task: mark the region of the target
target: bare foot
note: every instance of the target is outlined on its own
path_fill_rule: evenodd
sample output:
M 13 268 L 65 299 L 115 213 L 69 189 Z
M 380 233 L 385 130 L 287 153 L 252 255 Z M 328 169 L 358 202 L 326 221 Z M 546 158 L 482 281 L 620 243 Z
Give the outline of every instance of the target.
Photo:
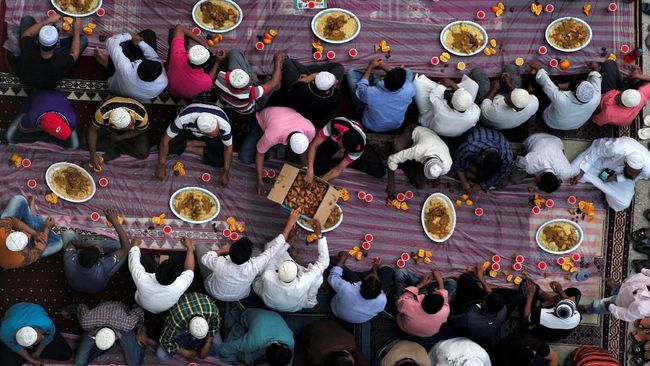
M 99 47 L 96 47 L 94 51 L 94 56 L 97 62 L 103 66 L 104 67 L 108 67 L 108 55 L 102 51 L 101 51 Z

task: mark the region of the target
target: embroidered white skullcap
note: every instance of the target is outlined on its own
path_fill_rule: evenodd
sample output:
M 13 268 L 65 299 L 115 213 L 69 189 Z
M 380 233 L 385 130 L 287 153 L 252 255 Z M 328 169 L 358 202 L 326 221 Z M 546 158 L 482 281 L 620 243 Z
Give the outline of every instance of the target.
M 131 116 L 129 112 L 124 108 L 120 107 L 121 108 L 116 108 L 110 111 L 109 116 L 109 122 L 117 129 L 126 129 L 131 123 Z
M 292 151 L 297 154 L 301 154 L 305 152 L 307 149 L 309 145 L 309 140 L 305 134 L 301 133 L 293 133 L 291 136 L 289 143 Z
M 439 178 L 443 171 L 441 164 L 441 162 L 437 159 L 429 159 L 425 162 L 424 167 L 424 174 L 427 179 L 435 179 Z
M 207 48 L 202 45 L 195 45 L 189 48 L 189 60 L 192 65 L 199 66 L 205 64 L 210 58 L 210 53 Z
M 295 262 L 290 260 L 288 260 L 281 263 L 278 268 L 278 275 L 279 279 L 283 282 L 288 283 L 292 282 L 297 276 L 298 270 L 297 266 Z
M 461 88 L 455 91 L 452 96 L 451 102 L 454 109 L 461 112 L 465 111 L 470 107 L 473 102 L 471 94 L 466 90 Z
M 244 70 L 240 69 L 235 69 L 230 72 L 229 77 L 229 83 L 230 83 L 232 87 L 237 88 L 237 89 L 242 88 L 248 85 L 250 80 L 250 77 Z
M 30 347 L 36 343 L 38 335 L 35 329 L 29 326 L 26 326 L 19 329 L 15 335 L 16 341 L 20 346 L 25 347 Z
M 116 338 L 115 332 L 111 329 L 106 327 L 100 329 L 95 336 L 95 344 L 98 349 L 102 351 L 108 350 L 114 345 Z
M 333 87 L 335 83 L 336 79 L 334 75 L 331 73 L 326 71 L 322 71 L 317 74 L 315 78 L 315 82 L 317 89 L 321 90 L 322 91 L 326 91 Z
M 637 90 L 633 89 L 627 89 L 621 93 L 621 101 L 624 106 L 629 108 L 638 106 L 640 104 L 641 100 L 641 96 L 640 94 Z
M 58 32 L 57 28 L 51 25 L 44 25 L 39 31 L 38 39 L 40 44 L 45 47 L 50 47 L 54 45 L 58 42 L 59 38 Z
M 13 252 L 17 252 L 23 250 L 27 245 L 29 241 L 28 237 L 25 233 L 18 231 L 14 231 L 7 236 L 6 241 L 6 245 L 9 250 Z
M 459 366 L 484 366 L 484 362 L 478 358 L 474 357 L 473 357 L 463 361 Z
M 530 99 L 530 95 L 526 90 L 519 88 L 515 88 L 515 89 L 511 91 L 510 97 L 511 101 L 515 107 L 521 109 L 525 108 L 528 104 Z
M 189 327 L 190 332 L 194 337 L 198 339 L 202 339 L 206 337 L 210 328 L 206 319 L 200 316 L 196 316 L 190 320 Z
M 590 82 L 586 81 L 582 81 L 578 86 L 575 93 L 577 99 L 582 103 L 586 103 L 592 100 L 596 92 L 594 86 Z
M 214 131 L 218 126 L 218 122 L 217 117 L 210 113 L 200 113 L 197 119 L 197 126 L 200 131 L 204 133 L 210 133 Z
M 645 165 L 645 159 L 642 153 L 638 152 L 633 152 L 628 155 L 627 155 L 625 160 L 628 166 L 633 169 L 640 170 L 638 169 L 643 169 Z

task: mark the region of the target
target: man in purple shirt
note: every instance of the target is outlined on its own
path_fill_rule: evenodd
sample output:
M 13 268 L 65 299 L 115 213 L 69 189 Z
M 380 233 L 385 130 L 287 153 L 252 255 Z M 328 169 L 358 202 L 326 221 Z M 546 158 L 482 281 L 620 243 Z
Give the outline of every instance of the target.
M 80 143 L 76 130 L 76 113 L 71 103 L 67 98 L 65 94 L 57 90 L 40 90 L 31 95 L 23 107 L 22 111 L 12 122 L 7 130 L 5 138 L 9 144 L 24 142 L 33 142 L 39 140 L 56 143 L 70 150 L 76 149 Z

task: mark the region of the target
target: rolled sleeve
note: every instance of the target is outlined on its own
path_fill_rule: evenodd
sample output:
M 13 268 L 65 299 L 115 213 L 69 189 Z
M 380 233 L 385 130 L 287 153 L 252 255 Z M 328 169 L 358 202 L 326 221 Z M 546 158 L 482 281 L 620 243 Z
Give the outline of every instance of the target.
M 331 287 L 336 291 L 338 292 L 344 285 L 346 281 L 342 278 L 343 268 L 338 266 L 334 266 L 330 271 L 328 278 L 328 282 Z
M 365 103 L 368 103 L 368 97 L 367 93 L 370 86 L 369 81 L 365 79 L 362 79 L 357 82 L 356 87 L 355 94 L 359 100 L 360 100 Z

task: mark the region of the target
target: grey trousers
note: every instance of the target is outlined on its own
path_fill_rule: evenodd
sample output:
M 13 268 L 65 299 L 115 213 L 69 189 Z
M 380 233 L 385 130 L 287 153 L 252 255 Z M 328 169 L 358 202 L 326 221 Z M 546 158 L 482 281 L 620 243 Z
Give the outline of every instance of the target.
M 248 74 L 253 85 L 257 85 L 261 84 L 261 83 L 256 73 L 250 64 L 240 50 L 236 49 L 231 49 L 227 54 L 226 60 L 227 70 L 231 70 L 239 68 L 246 72 Z M 267 90 L 262 97 L 256 100 L 255 105 L 257 111 L 265 107 L 273 90 Z
M 475 103 L 480 106 L 482 101 L 488 93 L 490 89 L 490 81 L 487 75 L 483 69 L 479 68 L 475 68 L 470 72 L 469 77 L 473 80 L 479 85 L 479 89 L 477 95 Z M 522 80 L 518 66 L 512 65 L 507 65 L 502 69 L 502 73 L 507 73 L 511 76 L 512 84 L 517 88 L 522 88 Z M 503 87 L 499 92 L 499 94 L 506 94 L 507 92 Z
M 203 280 L 205 280 L 212 272 L 209 268 L 202 264 L 201 258 L 212 249 L 206 245 L 197 245 L 195 249 L 196 261 L 196 263 L 199 269 L 199 271 Z

